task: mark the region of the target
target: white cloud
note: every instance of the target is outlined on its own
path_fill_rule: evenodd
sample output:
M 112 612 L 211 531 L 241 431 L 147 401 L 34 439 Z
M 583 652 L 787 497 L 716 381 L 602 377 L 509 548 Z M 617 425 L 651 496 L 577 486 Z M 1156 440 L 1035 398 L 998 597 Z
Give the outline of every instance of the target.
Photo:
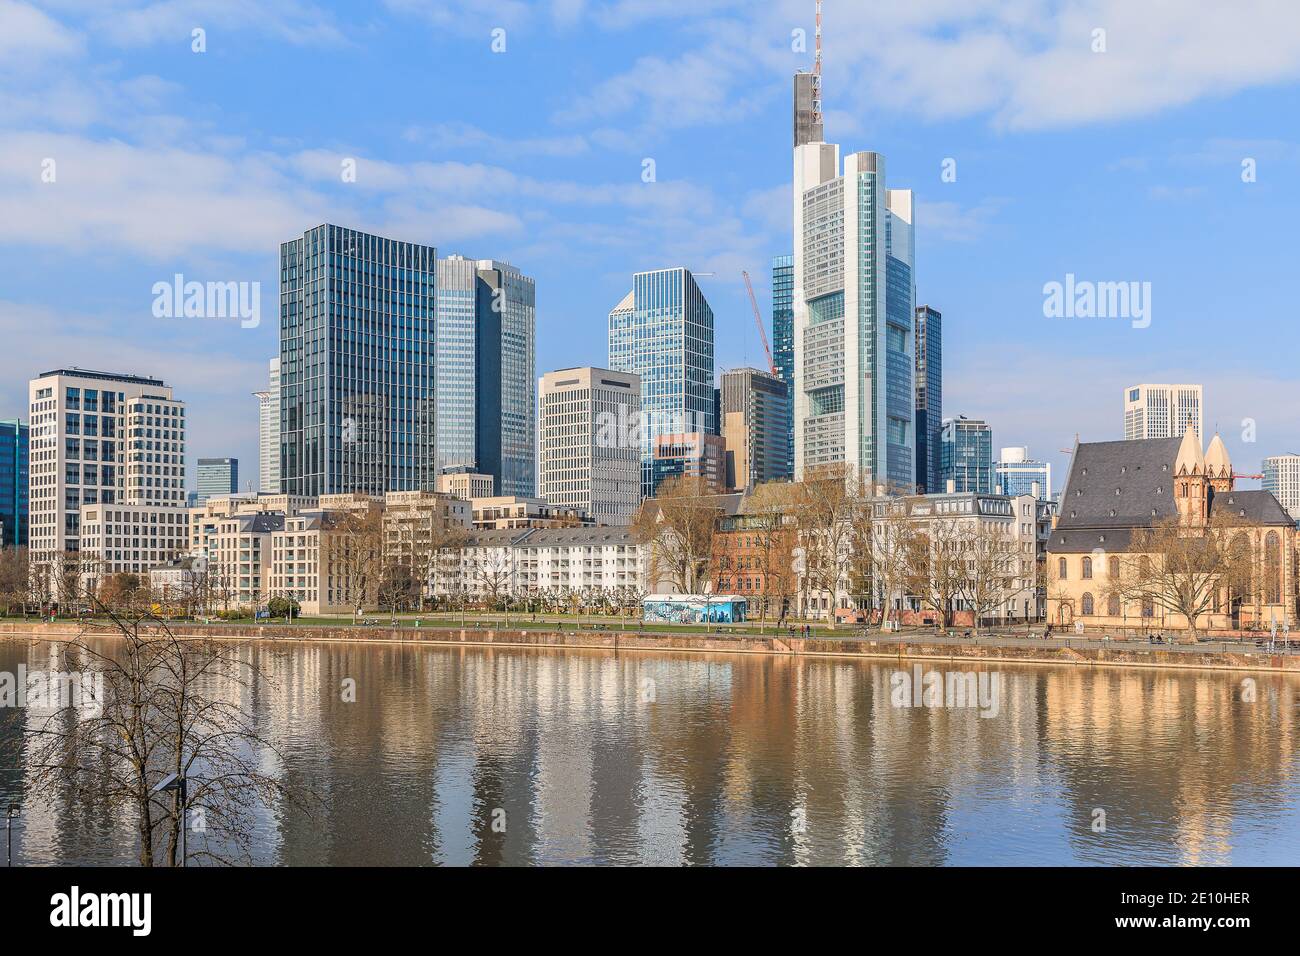
M 45 13 L 28 4 L 11 0 L 0 0 L 0 70 L 24 69 L 41 60 L 78 54 L 84 48 L 81 38 Z

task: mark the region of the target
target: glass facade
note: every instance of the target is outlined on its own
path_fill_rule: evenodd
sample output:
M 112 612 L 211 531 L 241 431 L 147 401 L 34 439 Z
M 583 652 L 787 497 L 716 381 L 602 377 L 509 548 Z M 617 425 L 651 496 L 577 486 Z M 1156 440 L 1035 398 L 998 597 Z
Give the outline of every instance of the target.
M 433 247 L 392 240 L 325 223 L 281 246 L 281 478 L 284 494 L 305 495 L 358 492 L 372 494 L 434 488 L 434 388 L 436 251 Z
M 29 426 L 19 420 L 0 421 L 0 527 L 0 546 L 9 547 L 27 546 L 28 540 L 29 430 Z
M 996 484 L 992 452 L 992 430 L 985 421 L 962 418 L 944 420 L 941 436 L 941 469 L 943 482 L 954 481 L 953 492 L 992 494 Z
M 774 361 L 779 375 L 787 383 L 793 405 L 794 375 L 794 314 L 793 303 L 794 281 L 794 255 L 774 257 L 772 261 L 772 293 L 773 297 L 772 318 Z M 784 474 L 791 477 L 794 472 L 794 432 L 793 413 L 789 424 L 787 461 Z
M 915 422 L 916 456 L 915 480 L 919 493 L 936 493 L 943 490 L 940 475 L 939 445 L 942 423 L 942 314 L 928 306 L 918 306 L 915 311 Z
M 689 270 L 677 268 L 635 274 L 632 292 L 610 314 L 609 337 L 609 361 L 611 370 L 638 374 L 641 378 L 641 398 L 645 426 L 642 430 L 642 497 L 652 497 L 655 485 L 654 456 L 655 439 L 660 435 L 694 433 L 718 435 L 714 401 L 714 315 Z
M 214 496 L 233 494 L 238 491 L 238 459 L 228 458 L 211 459 L 202 458 L 197 461 L 196 475 L 197 479 L 197 501 L 201 503 Z

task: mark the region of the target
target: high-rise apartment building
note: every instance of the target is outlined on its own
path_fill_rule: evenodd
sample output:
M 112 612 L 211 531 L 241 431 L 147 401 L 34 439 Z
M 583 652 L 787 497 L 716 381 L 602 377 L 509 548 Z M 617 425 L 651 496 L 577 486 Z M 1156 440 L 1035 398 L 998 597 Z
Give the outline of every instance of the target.
M 941 475 L 946 492 L 992 494 L 996 483 L 992 454 L 992 431 L 986 421 L 961 417 L 944 419 L 940 440 L 941 454 Z
M 201 503 L 214 496 L 234 494 L 238 492 L 238 458 L 199 458 L 196 467 L 197 491 L 197 502 Z
M 26 546 L 28 542 L 29 448 L 29 425 L 19 420 L 0 420 L 0 548 Z
M 1265 458 L 1262 467 L 1262 490 L 1271 492 L 1291 517 L 1300 523 L 1300 454 L 1284 454 Z
M 1181 437 L 1190 425 L 1199 439 L 1203 434 L 1203 386 L 1195 384 L 1141 384 L 1124 389 L 1124 436 L 1126 440 Z
M 639 375 L 643 415 L 641 484 L 643 497 L 653 496 L 655 484 L 655 450 L 657 437 L 697 432 L 717 436 L 718 430 L 715 415 L 713 378 L 714 356 L 714 314 L 690 272 L 682 267 L 634 274 L 632 291 L 609 313 L 609 363 L 612 370 Z
M 793 255 L 773 257 L 771 275 L 773 300 L 772 315 L 774 360 L 780 378 L 786 382 L 790 397 L 791 410 L 787 440 L 787 452 L 786 475 L 794 476 L 794 428 L 793 405 L 794 375 L 794 336 L 793 321 L 794 259 Z
M 1032 494 L 1037 484 L 1038 497 L 1043 500 L 1051 500 L 1051 463 L 1030 458 L 1028 448 L 1023 446 L 1001 448 L 999 459 L 995 465 L 995 482 L 1001 489 L 999 493 L 1011 496 Z
M 280 489 L 280 360 L 277 356 L 269 361 L 269 389 L 253 393 L 259 404 L 259 488 L 263 493 L 278 494 Z
M 536 401 L 535 356 L 535 281 L 507 263 L 450 256 L 437 262 L 435 471 L 465 468 L 492 475 L 499 494 L 530 496 L 536 491 L 535 407 Z
M 30 382 L 29 546 L 36 561 L 79 550 L 81 508 L 86 505 L 123 504 L 167 509 L 185 506 L 185 407 L 162 380 L 72 368 L 47 371 Z
M 915 484 L 914 283 L 913 197 L 911 191 L 887 189 L 884 156 L 870 151 L 845 156 L 841 173 L 839 146 L 820 142 L 797 144 L 794 159 L 794 227 L 795 473 L 800 479 L 810 468 L 843 462 L 864 479 L 905 489 Z
M 640 442 L 641 386 L 640 376 L 591 367 L 580 367 L 548 372 L 541 378 L 539 395 L 540 413 L 539 450 L 540 497 L 552 505 L 584 511 L 599 525 L 629 525 L 641 500 L 641 446 Z
M 324 223 L 281 245 L 280 441 L 282 490 L 292 496 L 358 492 L 376 495 L 391 491 L 433 489 L 434 482 L 435 305 L 437 254 L 433 247 L 381 237 Z
M 919 305 L 915 311 L 915 435 L 916 454 L 915 483 L 919 493 L 936 493 L 941 490 L 940 471 L 940 439 L 942 424 L 942 314 L 927 305 Z
M 725 443 L 727 487 L 738 490 L 751 489 L 758 484 L 790 477 L 786 467 L 787 439 L 790 431 L 791 405 L 787 384 L 778 376 L 751 368 L 723 372 L 721 388 L 721 432 Z

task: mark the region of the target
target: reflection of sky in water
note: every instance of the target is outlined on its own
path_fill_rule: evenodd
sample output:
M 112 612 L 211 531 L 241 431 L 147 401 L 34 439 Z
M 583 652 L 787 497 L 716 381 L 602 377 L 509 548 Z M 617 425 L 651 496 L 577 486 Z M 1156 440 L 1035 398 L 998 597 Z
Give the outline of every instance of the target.
M 893 707 L 888 662 L 688 655 L 674 656 L 329 644 L 241 646 L 272 680 L 250 689 L 231 686 L 284 755 L 258 754 L 260 769 L 315 792 L 322 802 L 310 819 L 290 808 L 271 807 L 259 818 L 257 861 L 297 864 L 945 864 L 1278 864 L 1294 862 L 1300 843 L 1296 752 L 1300 680 L 1258 675 L 1259 703 L 1240 702 L 1241 674 L 1008 666 L 997 716 L 983 719 L 974 709 Z M 130 862 L 134 856 L 130 817 L 85 808 L 64 794 L 22 794 L 24 827 L 14 834 L 19 862 Z M 0 641 L 0 671 L 48 665 L 48 647 Z M 20 794 L 21 769 L 0 771 L 0 800 Z M 14 736 L 16 713 L 0 714 L 0 734 Z M 347 678 L 356 680 L 356 703 L 339 699 Z M 1098 807 L 1106 813 L 1106 833 L 1091 827 Z

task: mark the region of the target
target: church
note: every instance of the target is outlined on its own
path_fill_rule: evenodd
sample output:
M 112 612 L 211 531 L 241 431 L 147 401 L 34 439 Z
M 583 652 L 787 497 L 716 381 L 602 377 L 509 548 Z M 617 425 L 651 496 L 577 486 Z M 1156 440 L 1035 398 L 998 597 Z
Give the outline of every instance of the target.
M 1231 528 L 1231 546 L 1249 572 L 1238 583 L 1207 589 L 1207 607 L 1196 619 L 1197 631 L 1258 631 L 1297 625 L 1297 535 L 1295 522 L 1269 491 L 1235 489 L 1232 463 L 1218 433 L 1203 452 L 1196 430 L 1189 427 L 1181 438 L 1146 439 L 1075 444 L 1069 473 L 1047 547 L 1048 620 L 1055 626 L 1105 630 L 1188 631 L 1187 616 L 1170 610 L 1170 601 L 1134 596 L 1132 587 L 1118 582 L 1137 559 L 1147 568 L 1157 555 L 1138 555 L 1134 543 L 1151 542 L 1165 527 L 1183 538 L 1208 537 L 1214 529 Z

